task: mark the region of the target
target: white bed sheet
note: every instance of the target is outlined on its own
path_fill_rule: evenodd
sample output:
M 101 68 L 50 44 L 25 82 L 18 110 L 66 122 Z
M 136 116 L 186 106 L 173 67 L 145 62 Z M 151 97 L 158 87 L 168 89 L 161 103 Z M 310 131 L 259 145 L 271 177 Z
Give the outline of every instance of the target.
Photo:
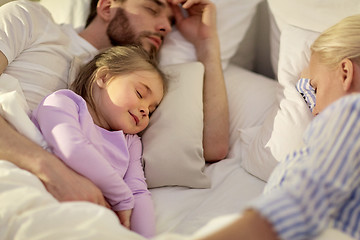
M 209 220 L 222 215 L 229 214 L 240 213 L 246 203 L 260 194 L 264 186 L 264 182 L 252 176 L 243 170 L 240 165 L 239 160 L 235 157 L 229 158 L 220 162 L 211 165 L 206 168 L 206 174 L 210 175 L 212 180 L 212 187 L 209 189 L 191 189 L 180 187 L 167 187 L 151 190 L 155 204 L 157 221 L 157 233 L 171 232 L 183 234 L 187 235 L 195 232 L 205 225 Z

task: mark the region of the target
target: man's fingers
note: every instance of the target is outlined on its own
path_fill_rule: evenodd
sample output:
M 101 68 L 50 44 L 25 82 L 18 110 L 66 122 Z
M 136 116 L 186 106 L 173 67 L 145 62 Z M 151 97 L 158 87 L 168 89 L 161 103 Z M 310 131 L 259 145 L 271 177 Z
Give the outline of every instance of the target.
M 184 17 L 179 6 L 175 5 L 171 5 L 171 9 L 172 8 L 175 20 L 175 23 L 177 23 L 181 22 L 184 18 Z
M 210 3 L 210 1 L 208 0 L 168 0 L 168 2 L 174 5 L 182 4 L 182 7 L 185 9 L 187 9 L 193 6 L 194 5 L 199 4 L 206 5 Z
M 184 0 L 186 1 L 182 1 L 182 6 L 184 9 L 188 9 L 196 5 L 200 5 L 204 6 L 210 3 L 210 1 L 208 0 Z

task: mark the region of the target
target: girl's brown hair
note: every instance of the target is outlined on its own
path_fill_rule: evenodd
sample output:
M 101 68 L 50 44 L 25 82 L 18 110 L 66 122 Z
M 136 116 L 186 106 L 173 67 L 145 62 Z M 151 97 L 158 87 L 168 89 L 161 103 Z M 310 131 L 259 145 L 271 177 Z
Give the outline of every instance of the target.
M 70 86 L 70 89 L 84 98 L 87 103 L 96 111 L 93 95 L 93 87 L 96 80 L 96 73 L 101 68 L 106 67 L 110 76 L 114 76 L 127 74 L 138 71 L 149 71 L 157 73 L 162 80 L 164 92 L 165 94 L 167 87 L 167 77 L 159 68 L 156 61 L 151 57 L 148 54 L 144 49 L 138 46 L 117 46 L 109 48 L 98 54 L 88 63 L 81 68 L 77 77 Z

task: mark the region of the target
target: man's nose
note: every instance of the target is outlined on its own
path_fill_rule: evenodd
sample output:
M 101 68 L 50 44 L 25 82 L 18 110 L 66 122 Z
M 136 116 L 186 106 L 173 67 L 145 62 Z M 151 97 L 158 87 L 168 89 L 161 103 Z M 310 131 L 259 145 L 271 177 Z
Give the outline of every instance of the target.
M 166 36 L 169 32 L 171 32 L 172 29 L 170 19 L 169 21 L 168 17 L 165 16 L 160 18 L 158 23 L 157 28 L 156 30 L 162 34 L 162 36 Z

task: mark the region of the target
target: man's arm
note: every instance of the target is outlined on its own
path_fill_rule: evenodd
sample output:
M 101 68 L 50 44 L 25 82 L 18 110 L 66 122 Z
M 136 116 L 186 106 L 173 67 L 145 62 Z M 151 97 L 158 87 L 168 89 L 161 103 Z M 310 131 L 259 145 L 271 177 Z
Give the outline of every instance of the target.
M 0 116 L 0 159 L 10 161 L 19 167 L 28 171 L 34 174 L 42 181 L 46 188 L 54 197 L 60 201 L 70 201 L 81 200 L 93 202 L 103 206 L 108 206 L 100 190 L 90 181 L 71 170 L 61 161 L 52 154 L 46 151 L 36 144 L 20 134 L 15 130 Z
M 100 190 L 91 182 L 70 169 L 60 160 L 50 153 L 43 149 L 35 143 L 18 133 L 5 119 L 0 116 L 0 159 L 10 161 L 19 167 L 28 171 L 34 174 L 42 181 L 46 188 L 54 197 L 60 201 L 64 201 L 81 200 L 93 202 L 103 206 L 108 206 Z M 4 71 L 8 64 L 7 58 L 0 50 L 0 74 Z
M 226 89 L 220 61 L 220 52 L 218 43 L 215 44 L 211 43 L 207 43 L 198 47 L 197 50 L 198 59 L 203 63 L 205 67 L 204 94 L 203 98 L 204 106 L 204 126 L 203 137 L 204 156 L 207 162 L 215 161 L 223 159 L 227 156 L 229 145 L 229 117 L 227 97 Z
M 203 98 L 204 102 L 204 123 L 203 140 L 204 156 L 207 162 L 217 161 L 225 158 L 228 152 L 229 144 L 229 115 L 226 88 L 223 75 L 220 56 L 220 45 L 217 33 L 216 22 L 216 6 L 208 0 L 168 0 L 172 5 L 176 22 L 176 26 L 186 39 L 193 43 L 196 49 L 198 60 L 202 62 L 205 67 L 204 94 Z M 176 4 L 183 3 L 183 7 L 188 10 L 189 16 L 185 18 Z

